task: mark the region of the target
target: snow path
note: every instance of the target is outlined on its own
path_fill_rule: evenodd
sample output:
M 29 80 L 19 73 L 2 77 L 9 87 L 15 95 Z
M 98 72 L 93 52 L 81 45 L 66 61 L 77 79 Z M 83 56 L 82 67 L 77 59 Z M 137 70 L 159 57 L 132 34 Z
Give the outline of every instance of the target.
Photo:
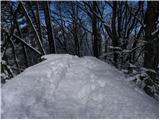
M 58 54 L 60 55 L 47 55 L 43 57 L 48 59 L 44 61 L 27 69 L 22 73 L 6 83 L 2 88 L 2 109 L 1 113 L 3 118 L 30 118 L 34 119 L 43 118 L 84 118 L 109 118 L 107 119 L 116 118 L 145 118 L 158 118 L 158 103 L 153 99 L 141 91 L 134 88 L 132 84 L 125 80 L 126 79 L 122 73 L 110 65 L 99 60 L 93 57 L 87 57 L 79 58 L 75 56 Z

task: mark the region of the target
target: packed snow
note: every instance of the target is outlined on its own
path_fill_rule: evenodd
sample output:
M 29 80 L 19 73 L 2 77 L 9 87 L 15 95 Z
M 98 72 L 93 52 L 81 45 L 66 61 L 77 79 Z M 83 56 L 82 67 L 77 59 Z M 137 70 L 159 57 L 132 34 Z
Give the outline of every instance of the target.
M 158 102 L 144 93 L 143 91 L 139 89 L 126 79 L 124 74 L 116 69 L 112 66 L 93 57 L 86 57 L 78 58 L 80 57 L 64 54 L 60 54 L 58 55 L 49 55 L 43 56 L 44 61 L 38 64 L 28 68 L 22 73 L 14 78 L 8 81 L 2 88 L 2 108 L 1 112 L 2 118 L 30 118 L 34 119 L 43 118 L 47 119 L 48 118 L 82 118 L 80 119 L 87 118 L 105 118 L 109 119 L 114 118 L 128 118 L 126 119 L 135 118 L 158 118 Z

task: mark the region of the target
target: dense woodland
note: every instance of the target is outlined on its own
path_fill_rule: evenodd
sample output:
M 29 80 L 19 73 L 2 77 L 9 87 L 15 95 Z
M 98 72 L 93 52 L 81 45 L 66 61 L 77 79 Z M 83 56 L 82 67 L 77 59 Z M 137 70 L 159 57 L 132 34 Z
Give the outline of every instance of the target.
M 128 76 L 132 76 L 134 82 L 140 87 L 144 89 L 146 93 L 155 98 L 157 98 L 159 89 L 159 5 L 158 1 L 150 2 L 152 1 L 134 1 L 130 2 L 124 1 L 69 1 L 65 2 L 59 1 L 51 1 L 53 2 L 45 1 L 30 1 L 24 2 L 20 1 L 12 2 L 3 1 L 1 4 L 1 70 L 1 83 L 4 83 L 11 78 L 22 72 L 27 68 L 42 61 L 41 56 L 48 54 L 69 54 L 76 55 L 80 57 L 87 56 L 93 56 L 115 66 L 118 69 L 122 71 Z

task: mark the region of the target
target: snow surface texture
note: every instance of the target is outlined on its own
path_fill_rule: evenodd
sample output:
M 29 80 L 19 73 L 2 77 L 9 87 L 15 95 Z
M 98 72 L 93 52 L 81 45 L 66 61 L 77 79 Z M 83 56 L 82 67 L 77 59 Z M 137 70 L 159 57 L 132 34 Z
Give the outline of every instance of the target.
M 47 55 L 43 57 L 48 59 L 27 69 L 22 73 L 9 81 L 2 87 L 2 109 L 1 113 L 3 118 L 47 118 L 93 118 L 109 118 L 107 119 L 116 118 L 158 118 L 158 103 L 153 99 L 138 89 L 134 89 L 133 83 L 128 82 L 122 73 L 110 65 L 99 60 L 93 57 L 88 57 L 78 58 L 77 56 L 65 55 L 60 54 L 58 55 Z

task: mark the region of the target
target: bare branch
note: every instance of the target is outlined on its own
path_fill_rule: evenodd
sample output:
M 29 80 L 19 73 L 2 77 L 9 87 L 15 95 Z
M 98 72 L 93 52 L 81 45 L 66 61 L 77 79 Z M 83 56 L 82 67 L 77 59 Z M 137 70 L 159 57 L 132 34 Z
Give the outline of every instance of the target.
M 43 47 L 40 39 L 37 31 L 33 24 L 31 19 L 22 1 L 19 1 L 20 5 L 22 8 L 27 19 L 30 24 L 30 25 L 32 28 L 35 35 L 37 39 L 37 41 L 41 50 L 43 55 L 46 54 L 44 48 Z
M 14 34 L 13 33 L 13 37 L 17 40 L 22 43 L 27 47 L 29 48 L 34 52 L 41 56 L 41 53 L 37 50 L 24 41 L 23 39 Z M 7 34 L 9 34 L 6 30 L 2 28 L 3 31 Z

